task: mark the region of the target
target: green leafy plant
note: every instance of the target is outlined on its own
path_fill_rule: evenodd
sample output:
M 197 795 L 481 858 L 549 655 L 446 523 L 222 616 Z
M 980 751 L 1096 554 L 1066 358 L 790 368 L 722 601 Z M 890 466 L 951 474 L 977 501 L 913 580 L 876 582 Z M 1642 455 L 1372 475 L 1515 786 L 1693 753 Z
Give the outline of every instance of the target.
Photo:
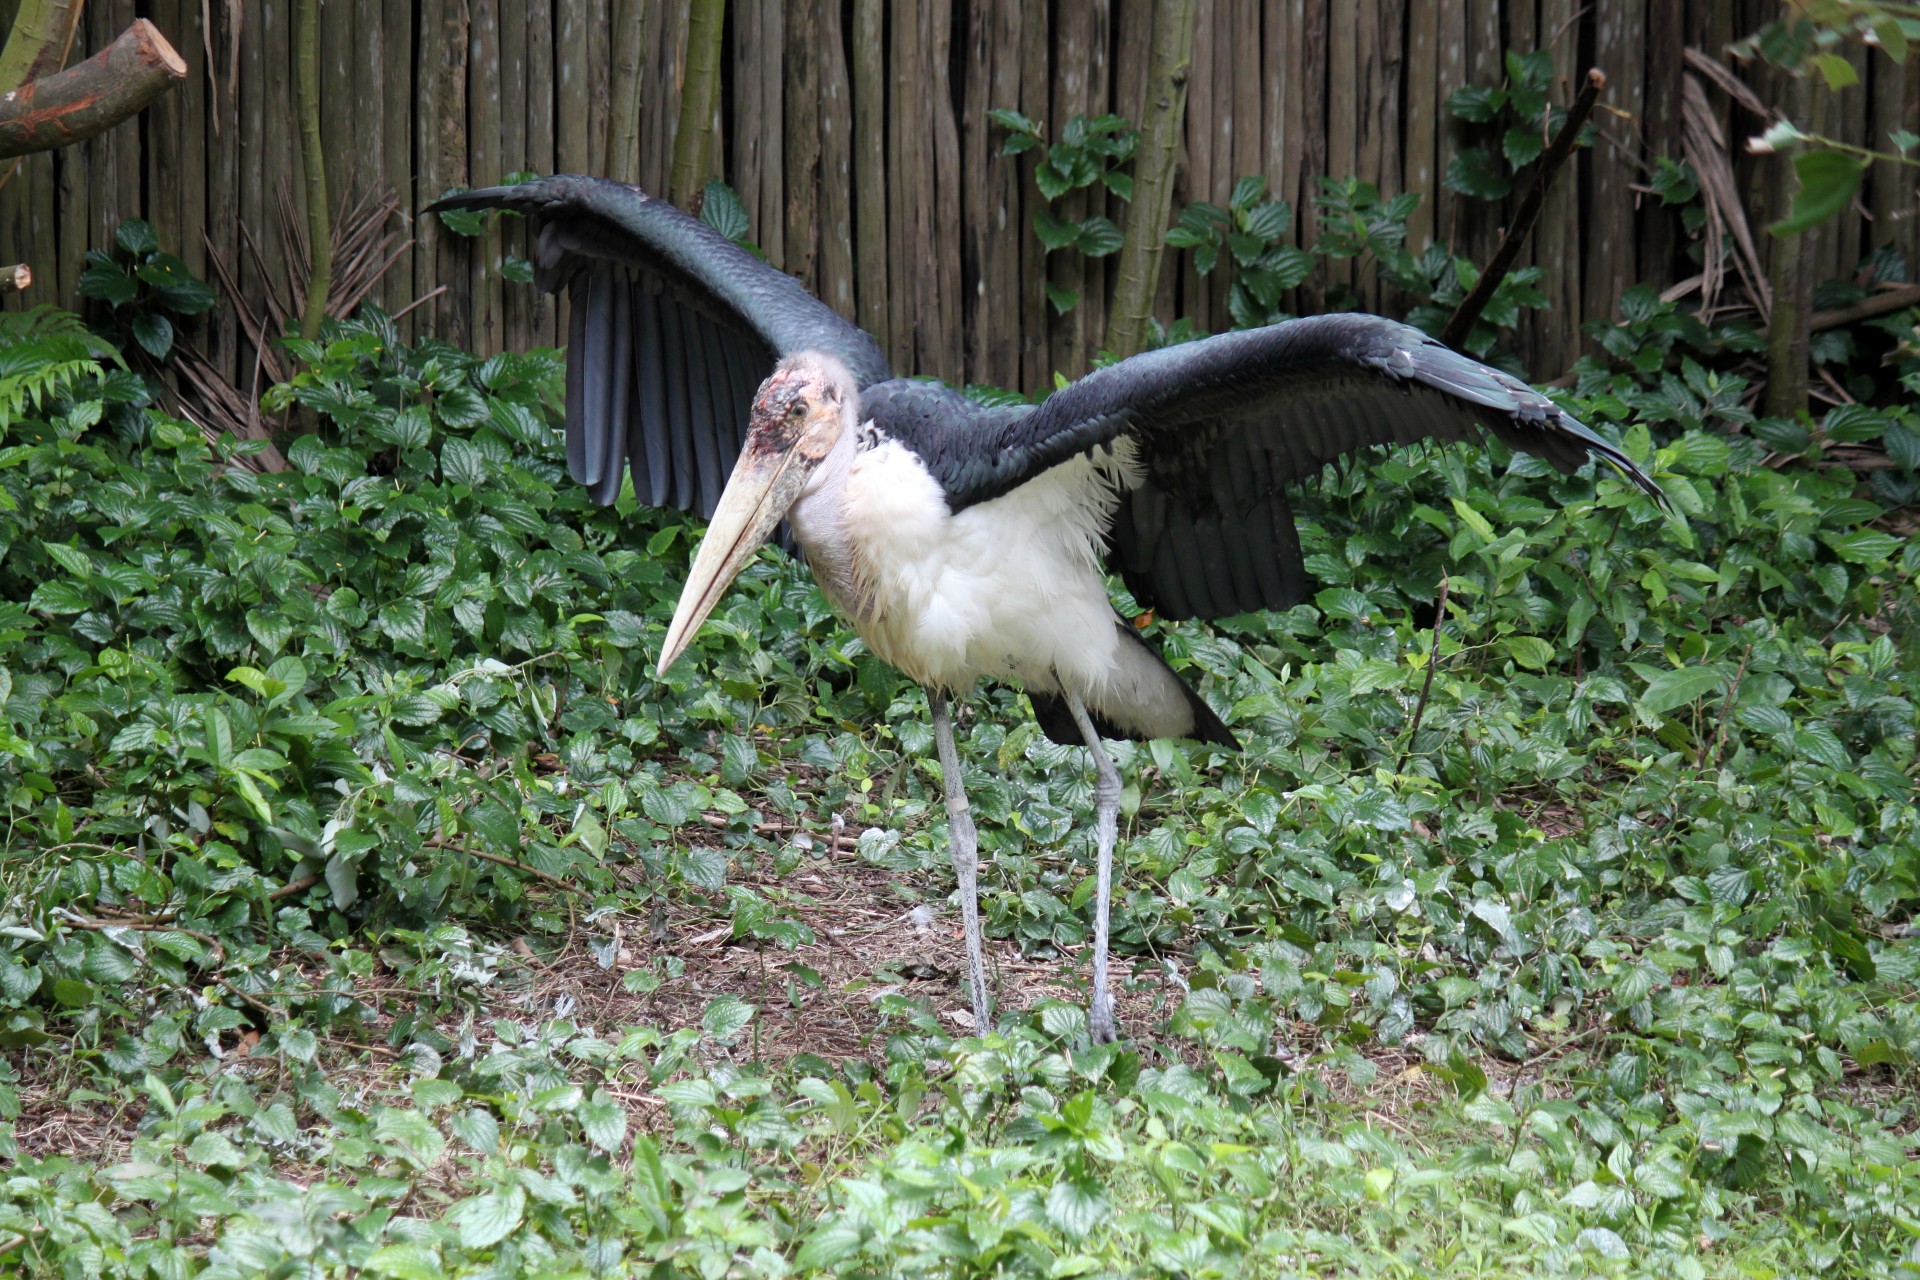
M 177 319 L 201 315 L 213 307 L 217 296 L 209 284 L 193 275 L 179 258 L 162 250 L 152 226 L 139 218 L 125 219 L 116 230 L 113 250 L 90 250 L 77 288 L 82 296 L 106 302 L 115 323 L 137 348 L 158 362 L 166 359 L 174 347 Z
M 1281 295 L 1302 283 L 1313 270 L 1313 256 L 1285 242 L 1293 225 L 1293 210 L 1286 201 L 1267 198 L 1265 177 L 1249 176 L 1237 181 L 1226 209 L 1203 201 L 1187 206 L 1165 238 L 1169 246 L 1192 251 L 1195 268 L 1204 276 L 1219 264 L 1223 248 L 1234 266 L 1228 307 L 1237 327 L 1252 327 L 1290 318 L 1280 306 Z
M 1498 134 L 1498 152 L 1484 145 L 1463 147 L 1451 158 L 1443 180 L 1447 188 L 1479 200 L 1504 200 L 1513 190 L 1513 174 L 1539 159 L 1553 134 L 1565 119 L 1565 110 L 1550 104 L 1554 70 L 1551 53 L 1545 49 L 1524 53 L 1509 50 L 1505 55 L 1506 82 L 1500 86 L 1471 86 L 1454 91 L 1446 100 L 1447 111 L 1457 119 L 1486 127 Z
M 1124 243 L 1124 236 L 1110 219 L 1097 213 L 1074 221 L 1060 217 L 1050 205 L 1071 192 L 1098 185 L 1124 200 L 1132 198 L 1132 177 L 1124 171 L 1137 149 L 1138 133 L 1122 116 L 1072 116 L 1062 128 L 1059 141 L 1047 145 L 1040 125 L 1015 110 L 996 109 L 988 113 L 991 120 L 1009 131 L 1001 153 L 1018 156 L 1034 149 L 1042 152 L 1035 169 L 1035 183 L 1049 205 L 1034 212 L 1033 229 L 1048 253 L 1069 249 L 1095 259 L 1115 253 Z M 1056 311 L 1063 314 L 1078 304 L 1078 293 L 1049 282 L 1048 296 Z
M 1799 419 L 1754 418 L 1739 367 L 1755 335 L 1632 288 L 1563 402 L 1659 477 L 1671 515 L 1605 472 L 1564 476 L 1499 444 L 1378 453 L 1296 495 L 1313 596 L 1287 612 L 1151 627 L 1156 644 L 1242 738 L 1243 752 L 1203 758 L 1172 742 L 1113 744 L 1123 783 L 1115 937 L 1127 1045 L 1091 1046 L 1075 993 L 1096 872 L 1084 754 L 1044 739 L 1017 689 L 982 688 L 961 720 L 1003 1019 L 988 1029 L 958 1019 L 943 807 L 922 694 L 848 636 L 802 567 L 771 551 L 746 569 L 683 665 L 657 679 L 649 663 L 699 529 L 675 513 L 593 506 L 564 473 L 556 352 L 477 358 L 436 341 L 407 345 L 377 312 L 327 329 L 270 403 L 305 410 L 286 474 L 253 475 L 153 406 L 103 342 L 58 312 L 0 322 L 0 1268 L 27 1276 L 463 1275 L 1230 1275 L 1286 1268 L 1347 1275 L 1623 1274 L 1883 1276 L 1914 1264 L 1920 992 L 1920 652 L 1912 514 L 1920 366 L 1899 318 L 1847 328 L 1830 367 L 1882 393 Z M 1345 182 L 1322 187 L 1320 257 L 1365 260 L 1440 307 L 1471 267 L 1404 248 L 1405 206 Z M 1265 191 L 1245 182 L 1188 247 L 1238 271 L 1297 269 Z
M 0 441 L 17 424 L 61 398 L 78 383 L 97 380 L 106 374 L 103 361 L 118 361 L 114 348 L 98 338 L 74 314 L 43 306 L 23 312 L 0 314 Z

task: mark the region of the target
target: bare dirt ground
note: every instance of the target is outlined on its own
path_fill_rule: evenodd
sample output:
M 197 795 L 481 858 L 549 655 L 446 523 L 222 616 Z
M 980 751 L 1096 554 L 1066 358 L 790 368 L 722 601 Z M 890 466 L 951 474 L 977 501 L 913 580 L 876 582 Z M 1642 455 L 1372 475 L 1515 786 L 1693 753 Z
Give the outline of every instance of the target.
M 474 1016 L 449 1020 L 439 1029 L 456 1040 L 463 1028 L 501 1016 L 532 1027 L 559 1016 L 608 1039 L 636 1026 L 697 1027 L 709 1002 L 729 994 L 756 1007 L 757 1023 L 711 1053 L 732 1061 L 778 1066 L 800 1055 L 882 1062 L 887 1035 L 908 1029 L 902 1018 L 885 1016 L 886 996 L 900 997 L 931 1012 L 950 1035 L 972 1032 L 960 915 L 929 877 L 896 873 L 867 863 L 844 837 L 839 846 L 780 877 L 758 863 L 736 868 L 749 884 L 780 891 L 779 914 L 808 924 L 816 940 L 793 949 L 735 940 L 726 903 L 682 900 L 665 913 L 615 912 L 577 919 L 559 950 L 543 952 L 531 936 L 487 940 L 499 970 L 489 984 L 469 990 Z M 14 1135 L 23 1156 L 68 1155 L 101 1164 L 121 1159 L 136 1133 L 139 1114 L 86 1087 L 88 1068 L 49 1049 L 12 1051 L 22 1105 Z M 397 1053 L 378 1038 L 418 998 L 397 972 L 383 972 L 355 992 L 374 1012 L 365 1046 L 337 1039 L 323 1043 L 321 1060 L 338 1088 L 351 1082 L 372 1092 L 405 1087 Z M 1020 1012 L 1049 999 L 1084 1005 L 1091 959 L 1084 951 L 1025 957 L 1013 941 L 988 938 L 986 949 L 996 1011 Z M 1159 963 L 1146 957 L 1114 957 L 1116 1014 L 1126 1038 L 1150 1037 L 1183 995 Z M 265 1081 L 286 1065 L 257 1051 L 270 1024 L 268 1003 L 241 997 L 255 1023 L 220 1036 L 221 1059 L 203 1065 Z M 326 975 L 310 958 L 288 953 L 276 960 L 284 989 L 318 989 Z M 659 1103 L 643 1094 L 616 1089 L 643 1128 L 657 1127 Z M 661 976 L 650 990 L 629 990 L 628 976 L 639 972 Z
M 816 940 L 793 949 L 736 940 L 726 910 L 682 903 L 660 917 L 600 916 L 591 925 L 599 956 L 583 935 L 545 962 L 523 999 L 604 1029 L 647 1024 L 670 1027 L 696 1025 L 709 1001 L 728 994 L 754 1005 L 761 1015 L 757 1048 L 743 1038 L 738 1049 L 775 1064 L 803 1053 L 827 1058 L 878 1057 L 889 1028 L 878 1008 L 886 996 L 898 996 L 929 1009 L 951 1035 L 969 1034 L 974 1024 L 965 989 L 965 952 L 958 910 L 938 896 L 934 886 L 864 862 L 850 847 L 806 860 L 787 877 L 746 880 L 783 891 L 779 913 L 808 925 Z M 995 1010 L 1018 1012 L 1050 999 L 1082 1004 L 1087 1000 L 1090 960 L 1084 948 L 1072 953 L 1025 957 L 1013 941 L 990 939 L 985 943 Z M 1115 957 L 1117 1015 L 1125 1033 L 1148 1035 L 1180 993 L 1151 958 Z M 625 977 L 636 969 L 661 974 L 669 957 L 679 960 L 684 970 L 644 994 L 628 992 Z

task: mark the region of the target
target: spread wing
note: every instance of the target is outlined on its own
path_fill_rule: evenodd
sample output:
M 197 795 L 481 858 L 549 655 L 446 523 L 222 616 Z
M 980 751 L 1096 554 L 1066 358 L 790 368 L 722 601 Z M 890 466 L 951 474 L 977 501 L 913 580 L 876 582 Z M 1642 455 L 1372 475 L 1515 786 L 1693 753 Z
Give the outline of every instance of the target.
M 1525 384 L 1441 345 L 1410 326 L 1373 316 L 1341 314 L 1303 319 L 1143 353 L 1093 373 L 1050 397 L 1031 413 L 981 422 L 979 442 L 940 476 L 953 508 L 990 500 L 1070 457 L 1124 436 L 1133 439 L 1144 473 L 1141 483 L 1124 493 L 1111 530 L 1111 560 L 1137 599 L 1173 619 L 1289 607 L 1304 597 L 1308 584 L 1286 491 L 1340 457 L 1371 446 L 1468 439 L 1482 429 L 1568 473 L 1597 456 L 1656 498 L 1660 490 L 1629 458 Z
M 545 292 L 566 288 L 572 305 L 568 347 L 566 427 L 569 472 L 604 505 L 618 497 L 623 465 L 629 467 L 641 502 L 712 514 L 738 453 L 755 391 L 782 356 L 807 349 L 838 356 L 862 387 L 891 376 L 883 353 L 870 336 L 807 292 L 803 286 L 698 219 L 627 184 L 565 174 L 523 184 L 461 192 L 431 205 L 429 211 L 504 209 L 532 216 L 539 228 L 535 279 Z

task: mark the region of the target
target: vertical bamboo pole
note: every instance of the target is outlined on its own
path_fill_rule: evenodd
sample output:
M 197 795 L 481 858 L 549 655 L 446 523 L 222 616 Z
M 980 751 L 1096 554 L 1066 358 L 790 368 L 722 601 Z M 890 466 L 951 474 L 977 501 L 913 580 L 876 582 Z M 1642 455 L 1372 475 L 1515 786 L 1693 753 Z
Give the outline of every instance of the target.
M 1157 0 L 1153 6 L 1146 93 L 1127 240 L 1121 250 L 1113 305 L 1104 344 L 1115 356 L 1126 357 L 1144 348 L 1158 282 L 1173 193 L 1173 182 L 1192 61 L 1194 0 Z
M 1534 252 L 1545 273 L 1539 285 L 1549 302 L 1549 310 L 1533 313 L 1528 323 L 1531 331 L 1531 366 L 1543 377 L 1569 367 L 1580 352 L 1581 324 L 1585 316 L 1581 266 L 1585 201 L 1582 176 L 1586 166 L 1576 157 L 1546 194 L 1541 218 L 1532 237 Z M 1583 6 L 1579 0 L 1542 0 L 1539 22 L 1540 42 L 1552 51 L 1557 71 L 1555 96 L 1565 106 L 1574 96 L 1572 72 L 1578 70 L 1578 16 Z
M 385 42 L 382 37 L 382 0 L 353 0 L 352 28 L 354 41 L 349 50 L 351 96 L 335 106 L 354 108 L 348 130 L 352 144 L 346 155 L 334 159 L 348 169 L 348 179 L 337 184 L 343 196 L 349 194 L 356 198 L 372 191 L 383 183 L 385 134 L 382 120 L 371 117 L 371 104 L 381 104 L 388 73 Z M 344 0 L 329 0 L 330 4 L 343 5 Z
M 1319 193 L 1318 178 L 1328 174 L 1327 151 L 1327 121 L 1329 81 L 1328 34 L 1331 0 L 1309 0 L 1301 38 L 1301 87 L 1303 104 L 1300 161 L 1303 178 L 1303 199 L 1298 211 L 1302 246 L 1310 246 L 1318 235 L 1318 215 L 1311 198 Z M 1316 272 L 1297 292 L 1297 302 L 1304 313 L 1317 314 L 1324 310 L 1324 278 Z
M 1645 12 L 1639 0 L 1594 0 L 1595 65 L 1608 75 L 1607 104 L 1625 115 L 1600 126 L 1608 137 L 1591 152 L 1592 193 L 1589 208 L 1591 229 L 1586 241 L 1586 303 L 1591 314 L 1612 316 L 1624 291 L 1637 277 L 1634 234 L 1638 150 L 1635 126 L 1644 109 Z
M 593 12 L 599 7 L 586 0 L 554 0 L 556 33 L 554 38 L 556 159 L 559 170 L 570 173 L 592 173 L 589 139 L 594 122 L 591 116 L 591 76 L 589 68 Z M 442 4 L 453 0 L 436 0 Z
M 992 100 L 993 30 L 990 0 L 964 0 L 963 106 L 959 123 L 961 155 L 960 166 L 963 237 L 961 241 L 962 321 L 965 344 L 962 376 L 969 382 L 987 382 L 988 302 L 986 290 L 986 246 L 989 233 L 989 151 L 994 131 L 986 112 L 1003 104 Z
M 784 268 L 811 290 L 817 289 L 818 216 L 821 149 L 820 120 L 821 63 L 818 45 L 821 0 L 788 0 L 785 25 L 786 50 L 784 95 L 787 106 L 783 119 L 786 196 L 784 214 Z
M 1808 317 L 1811 310 L 1815 242 L 1812 233 L 1804 231 L 1773 238 L 1768 277 L 1774 304 L 1768 331 L 1767 378 L 1763 403 L 1767 416 L 1792 417 L 1806 410 L 1810 378 Z M 1809 125 L 1813 106 L 1809 81 L 1806 76 L 1783 76 L 1785 92 L 1779 100 L 1788 119 L 1803 129 Z M 1773 208 L 1784 213 L 1798 184 L 1789 157 L 1777 155 L 1767 158 L 1774 185 Z
M 590 122 L 587 134 L 588 173 L 599 175 L 608 173 L 608 130 L 611 97 L 610 82 L 612 67 L 610 17 L 609 6 L 603 2 L 592 6 L 589 13 L 586 77 L 587 108 Z
M 640 39 L 647 34 L 647 0 L 621 0 L 612 7 L 612 80 L 607 87 L 607 176 L 625 182 L 639 182 L 639 104 L 641 88 L 647 79 L 647 53 Z
M 1647 147 L 1647 163 L 1652 164 L 1662 157 L 1678 160 L 1682 153 L 1681 91 L 1686 41 L 1685 5 L 1652 3 L 1646 9 L 1645 108 L 1641 131 Z M 1637 263 L 1644 278 L 1665 282 L 1672 274 L 1678 238 L 1678 214 L 1654 198 L 1642 202 L 1638 231 Z
M 185 83 L 156 100 L 143 112 L 147 144 L 143 151 L 145 189 L 150 193 L 145 215 L 162 245 L 189 261 L 205 259 L 203 246 L 182 244 L 179 194 L 184 185 L 180 150 L 188 105 L 186 89 L 203 83 L 207 70 L 202 64 L 201 45 L 195 40 L 198 8 L 190 18 L 182 14 L 177 0 L 155 0 L 150 9 L 151 20 L 181 52 L 189 68 Z M 0 260 L 14 261 L 0 249 Z
M 525 20 L 529 75 L 526 106 L 527 168 L 540 175 L 555 172 L 554 63 L 554 17 L 552 0 L 527 0 Z M 544 346 L 559 343 L 563 331 L 558 324 L 558 313 L 564 299 L 533 291 L 531 342 Z
M 293 20 L 287 4 L 263 6 L 246 21 L 253 35 L 242 33 L 240 81 L 236 91 L 210 98 L 210 113 L 220 121 L 219 139 L 207 148 L 208 200 L 207 236 L 224 259 L 237 270 L 244 295 L 257 314 L 266 316 L 267 280 L 284 281 L 290 277 L 290 265 L 280 232 L 278 202 L 282 191 L 297 189 L 301 155 L 293 94 Z M 236 349 L 234 371 L 251 388 L 259 354 L 248 349 Z M 216 47 L 232 38 L 230 9 L 215 7 Z M 242 249 L 238 225 L 243 222 L 261 259 Z M 234 186 L 227 186 L 223 156 L 235 156 Z M 287 306 L 298 306 L 298 299 L 287 299 Z
M 1091 38 L 1092 11 L 1089 5 L 1073 4 L 1059 7 L 1054 42 L 1055 65 L 1051 109 L 1048 114 L 1049 136 L 1057 138 L 1073 116 L 1087 114 L 1089 46 Z M 1053 369 L 1075 377 L 1085 369 L 1090 352 L 1085 324 L 1085 281 L 1079 254 L 1064 249 L 1048 255 L 1048 278 L 1055 288 L 1079 295 L 1081 305 L 1061 316 L 1051 316 L 1050 364 Z M 1053 202 L 1054 212 L 1061 220 L 1075 224 L 1088 216 L 1089 193 L 1082 190 L 1067 193 Z
M 1021 387 L 1022 239 L 1032 234 L 1021 219 L 1021 166 L 1017 158 L 999 155 L 998 133 L 987 134 L 985 237 L 981 253 L 985 279 L 983 296 L 985 368 L 972 376 L 991 384 L 1011 388 Z M 1023 6 L 1018 0 L 990 0 L 992 83 L 989 95 L 992 107 L 1016 105 L 1021 101 L 1021 73 Z
M 1042 203 L 1034 182 L 1039 158 L 1033 150 L 1019 157 L 1017 186 L 1019 197 L 1017 225 L 1020 244 L 1020 279 L 1019 284 L 1021 363 L 1019 389 L 1030 392 L 1051 385 L 1053 369 L 1047 333 L 1052 309 L 1045 298 L 1046 265 L 1043 247 L 1031 229 L 1033 216 Z M 1051 109 L 1049 12 L 1044 5 L 1025 5 L 1020 30 L 1020 111 L 1046 128 L 1058 125 L 1050 119 Z
M 501 75 L 499 29 L 499 0 L 466 0 L 470 23 L 466 102 L 468 111 L 467 148 L 470 181 L 476 185 L 495 184 L 505 175 L 501 159 L 502 130 Z M 472 307 L 472 340 L 482 352 L 498 351 L 504 338 L 504 280 L 500 272 L 504 242 L 511 219 L 495 218 L 485 235 L 472 241 L 469 261 Z
M 854 281 L 851 95 L 841 5 L 831 0 L 820 9 L 820 47 L 822 51 L 820 125 L 821 136 L 819 285 L 821 297 L 841 315 L 852 320 L 856 315 Z
M 646 68 L 641 93 L 644 104 L 640 133 L 640 185 L 651 193 L 667 196 L 677 127 L 683 102 L 686 45 L 689 16 L 688 5 L 676 2 L 653 5 L 641 41 Z
M 296 0 L 296 90 L 299 102 L 307 208 L 307 226 L 309 255 L 308 288 L 300 329 L 301 336 L 310 341 L 318 337 L 324 318 L 332 274 L 331 231 L 326 158 L 322 138 L 322 115 L 318 12 L 321 0 Z
M 1361 171 L 1358 122 L 1362 111 L 1359 76 L 1361 38 L 1359 29 L 1377 19 L 1377 10 L 1366 0 L 1357 0 L 1369 10 L 1354 21 L 1344 21 L 1337 15 L 1330 24 L 1328 44 L 1328 84 L 1326 133 L 1327 175 L 1338 180 L 1369 176 Z M 1352 261 L 1328 260 L 1324 266 L 1329 290 L 1337 286 L 1353 287 L 1356 282 Z
M 1214 202 L 1213 148 L 1215 103 L 1211 85 L 1214 30 L 1220 0 L 1197 0 L 1194 24 L 1193 49 L 1194 73 L 1189 88 L 1184 135 L 1186 157 L 1185 203 Z M 1179 309 L 1204 331 L 1226 327 L 1227 322 L 1216 323 L 1212 297 L 1212 280 L 1229 272 L 1225 264 L 1215 266 L 1213 277 L 1201 277 L 1190 254 L 1182 255 L 1179 288 Z M 1313 5 L 1326 0 L 1308 0 Z
M 239 13 L 220 5 L 207 10 L 188 2 L 182 9 L 200 9 L 200 19 L 211 23 L 183 41 L 190 62 L 201 64 L 184 89 L 188 103 L 177 173 L 158 190 L 177 190 L 185 211 L 174 247 L 194 269 L 206 269 L 210 243 L 229 265 L 239 268 L 238 284 L 251 299 L 261 293 L 261 281 L 239 261 L 238 231 L 250 186 L 263 191 L 265 178 L 255 170 L 264 150 L 256 141 L 264 104 L 258 83 L 269 31 L 264 15 Z M 201 332 L 204 352 L 214 366 L 252 388 L 253 356 L 237 325 L 210 318 Z M 269 173 L 286 172 L 293 164 L 291 111 L 280 117 L 284 132 L 279 153 L 267 167 Z M 290 100 L 289 63 L 283 62 L 278 92 Z M 275 26 L 283 41 L 290 24 L 283 5 Z M 205 56 L 209 42 L 216 54 L 210 63 Z
M 732 30 L 733 75 L 731 80 L 735 128 L 733 162 L 730 171 L 731 181 L 747 212 L 754 237 L 758 242 L 762 203 L 760 194 L 763 160 L 765 119 L 761 98 L 761 62 L 760 41 L 765 37 L 755 7 L 757 0 L 736 0 Z
M 415 211 L 423 206 L 415 191 L 412 140 L 413 93 L 415 70 L 411 55 L 414 39 L 414 9 L 410 0 L 384 0 L 381 9 L 381 39 L 386 44 L 385 66 L 377 98 L 382 104 L 379 126 L 382 132 L 382 180 L 397 196 L 401 204 L 396 217 L 403 240 L 415 237 Z M 412 302 L 413 250 L 400 245 L 394 266 L 375 295 L 390 314 Z M 403 324 L 412 323 L 413 314 L 402 320 Z
M 1868 248 L 1875 248 L 1890 244 L 1901 248 L 1910 263 L 1913 259 L 1910 251 L 1920 202 L 1916 195 L 1916 171 L 1909 167 L 1884 161 L 1874 166 L 1866 178 L 1866 198 L 1870 216 Z M 1911 127 L 1906 110 L 1908 82 L 1917 74 L 1911 61 L 1904 65 L 1884 56 L 1871 59 L 1870 85 L 1871 101 L 1871 137 L 1875 146 L 1884 149 L 1892 131 Z
M 854 0 L 852 53 L 854 138 L 853 150 L 854 212 L 858 276 L 856 302 L 860 324 L 886 348 L 890 359 L 898 357 L 889 344 L 891 307 L 887 268 L 888 220 L 890 210 L 887 183 L 886 87 L 883 0 Z
M 1442 94 L 1438 93 L 1438 45 L 1440 8 L 1437 3 L 1417 2 L 1410 5 L 1408 26 L 1404 168 L 1405 189 L 1419 195 L 1420 202 L 1407 221 L 1407 247 L 1418 255 L 1435 236 L 1435 211 L 1441 174 L 1434 168 L 1441 122 L 1439 113 Z
M 783 121 L 789 105 L 784 96 L 785 8 L 783 0 L 761 0 L 762 104 L 764 127 L 761 190 L 760 244 L 770 260 L 777 264 L 785 263 L 785 184 L 786 163 Z M 873 50 L 884 72 L 887 66 L 883 49 Z
M 965 381 L 960 298 L 961 189 L 959 140 L 950 81 L 952 0 L 929 0 L 923 12 L 923 35 L 928 50 L 929 94 L 934 112 L 929 162 L 930 244 L 939 247 L 928 256 L 937 328 L 925 350 L 926 368 L 953 382 Z

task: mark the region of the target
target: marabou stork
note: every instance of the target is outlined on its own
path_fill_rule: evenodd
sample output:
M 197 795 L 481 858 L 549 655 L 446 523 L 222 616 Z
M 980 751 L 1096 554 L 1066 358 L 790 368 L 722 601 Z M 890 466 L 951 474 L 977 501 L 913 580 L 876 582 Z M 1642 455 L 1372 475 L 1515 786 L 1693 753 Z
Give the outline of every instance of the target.
M 1020 681 L 1048 738 L 1087 746 L 1096 772 L 1097 887 L 1090 1027 L 1096 1041 L 1115 1037 L 1107 964 L 1112 855 L 1121 782 L 1100 738 L 1182 737 L 1237 747 L 1226 724 L 1113 609 L 1102 566 L 1116 570 L 1138 602 L 1171 620 L 1292 607 L 1308 587 L 1287 491 L 1340 457 L 1370 446 L 1475 436 L 1479 428 L 1568 472 L 1598 455 L 1651 495 L 1660 491 L 1627 457 L 1526 385 L 1388 319 L 1349 313 L 1302 319 L 1143 353 L 1091 373 L 1036 405 L 986 407 L 937 382 L 894 378 L 876 341 L 783 274 L 697 219 L 628 185 L 578 176 L 454 194 L 433 209 L 509 209 L 537 219 L 539 287 L 571 292 L 565 435 L 570 474 L 604 504 L 613 502 L 629 469 L 640 501 L 700 512 L 711 520 L 662 647 L 660 673 L 680 655 L 735 576 L 784 519 L 826 596 L 875 653 L 924 686 L 935 730 L 961 901 L 975 1027 L 990 1026 L 976 887 L 977 840 L 956 751 L 949 701 L 985 678 Z

